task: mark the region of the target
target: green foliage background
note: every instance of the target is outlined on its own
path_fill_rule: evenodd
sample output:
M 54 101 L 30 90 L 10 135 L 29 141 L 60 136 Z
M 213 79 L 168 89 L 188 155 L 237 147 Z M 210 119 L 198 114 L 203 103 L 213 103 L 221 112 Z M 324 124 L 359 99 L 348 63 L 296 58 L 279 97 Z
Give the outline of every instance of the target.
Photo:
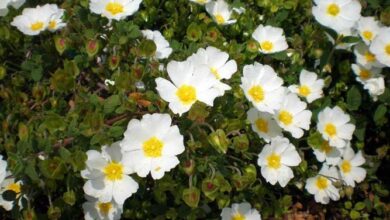
M 85 200 L 82 188 L 84 181 L 80 176 L 88 149 L 96 149 L 120 139 L 130 118 L 140 118 L 144 113 L 170 112 L 166 104 L 157 94 L 154 79 L 159 76 L 167 77 L 166 72 L 158 70 L 160 62 L 150 59 L 155 47 L 141 37 L 140 29 L 160 30 L 169 42 L 174 51 L 168 60 L 183 60 L 201 47 L 214 46 L 229 53 L 231 58 L 237 61 L 240 70 L 227 82 L 234 88 L 215 100 L 213 109 L 198 102 L 185 116 L 171 115 L 185 137 L 186 150 L 180 157 L 181 165 L 157 181 L 147 178 L 136 178 L 140 185 L 139 191 L 125 202 L 123 218 L 134 219 L 173 219 L 218 218 L 222 208 L 234 202 L 248 201 L 259 210 L 263 218 L 284 216 L 308 210 L 311 215 L 332 218 L 348 218 L 383 219 L 389 216 L 389 129 L 388 117 L 390 100 L 389 81 L 385 92 L 376 103 L 355 79 L 350 67 L 354 60 L 353 53 L 336 49 L 327 39 L 324 28 L 315 22 L 311 14 L 312 1 L 308 0 L 243 0 L 227 1 L 233 6 L 246 8 L 246 13 L 237 16 L 237 23 L 229 26 L 217 26 L 205 12 L 204 7 L 185 0 L 144 0 L 139 11 L 124 21 L 112 21 L 112 29 L 107 26 L 108 20 L 89 12 L 87 0 L 30 0 L 23 7 L 55 2 L 66 10 L 67 27 L 55 34 L 46 32 L 34 37 L 25 36 L 9 24 L 20 11 L 11 10 L 8 16 L 0 19 L 0 153 L 7 156 L 9 167 L 15 177 L 24 181 L 23 191 L 30 199 L 22 213 L 15 209 L 9 213 L 0 210 L 0 218 L 78 219 L 83 217 L 81 206 Z M 367 178 L 354 189 L 341 186 L 342 199 L 327 206 L 316 204 L 313 197 L 303 189 L 305 180 L 317 173 L 321 165 L 315 158 L 308 143 L 315 142 L 315 129 L 299 140 L 292 140 L 304 161 L 294 171 L 295 177 L 286 188 L 267 184 L 261 176 L 256 162 L 258 154 L 265 143 L 252 131 L 245 117 L 250 106 L 239 87 L 242 67 L 255 61 L 271 65 L 288 85 L 297 83 L 300 70 L 304 68 L 317 72 L 326 81 L 325 96 L 308 106 L 313 112 L 312 129 L 315 125 L 317 113 L 326 106 L 338 105 L 348 112 L 357 127 L 352 144 L 356 148 L 365 151 Z M 288 51 L 272 55 L 260 55 L 256 49 L 257 45 L 251 38 L 252 32 L 260 23 L 284 28 L 289 46 Z M 390 0 L 361 0 L 363 16 L 377 16 L 383 24 L 390 25 Z M 116 86 L 104 86 L 104 79 L 115 80 Z M 320 58 L 320 65 L 314 69 L 314 62 Z M 389 76 L 388 67 L 382 74 Z M 135 85 L 144 82 L 144 88 Z M 338 39 L 347 42 L 355 39 Z

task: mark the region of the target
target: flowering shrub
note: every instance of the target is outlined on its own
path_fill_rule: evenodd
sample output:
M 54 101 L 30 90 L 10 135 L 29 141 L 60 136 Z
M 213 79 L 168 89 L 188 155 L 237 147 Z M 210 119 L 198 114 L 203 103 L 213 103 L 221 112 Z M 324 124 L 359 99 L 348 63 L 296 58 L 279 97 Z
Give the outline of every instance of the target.
M 0 219 L 251 219 L 312 218 L 331 219 L 389 219 L 389 156 L 388 119 L 390 96 L 388 76 L 390 64 L 390 0 L 384 0 L 152 0 L 2 0 L 0 4 L 0 179 Z

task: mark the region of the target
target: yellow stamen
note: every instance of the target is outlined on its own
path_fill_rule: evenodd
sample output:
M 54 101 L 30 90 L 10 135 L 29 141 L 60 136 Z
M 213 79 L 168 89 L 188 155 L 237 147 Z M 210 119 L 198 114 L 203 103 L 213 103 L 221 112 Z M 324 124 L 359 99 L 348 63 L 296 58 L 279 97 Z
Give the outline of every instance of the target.
M 106 6 L 106 11 L 107 11 L 113 15 L 120 14 L 118 13 L 122 13 L 124 12 L 124 8 L 122 4 L 115 2 L 109 2 Z
M 316 184 L 317 188 L 321 190 L 323 190 L 327 188 L 328 186 L 328 182 L 329 180 L 327 178 L 320 176 L 317 179 Z
M 217 23 L 218 24 L 224 24 L 225 23 L 225 19 L 224 18 L 221 14 L 218 14 L 214 15 L 214 16 Z
M 299 87 L 299 92 L 298 90 L 299 95 L 304 96 L 302 97 L 307 97 L 309 94 L 310 96 L 311 90 L 308 86 L 304 85 L 303 85 Z
M 385 50 L 388 56 L 389 55 L 390 57 L 390 44 L 387 44 L 385 48 Z
M 281 122 L 286 125 L 290 125 L 291 124 L 293 120 L 293 116 L 287 111 L 282 110 L 282 112 L 281 110 L 278 117 L 280 122 L 281 120 Z
M 143 148 L 144 154 L 146 157 L 150 157 L 154 158 L 161 157 L 164 144 L 161 140 L 156 137 L 152 137 L 143 143 Z
M 333 137 L 337 134 L 337 130 L 335 126 L 336 125 L 331 124 L 333 123 L 328 123 L 327 125 L 326 123 L 324 130 L 327 135 L 331 137 Z
M 327 154 L 329 154 L 332 150 L 332 146 L 331 148 L 328 141 L 324 141 L 321 146 L 320 149 L 321 151 Z
M 110 202 L 106 203 L 100 203 L 99 201 L 98 206 L 99 212 L 104 216 L 108 216 L 109 213 L 112 207 L 112 204 Z
M 374 62 L 376 59 L 375 55 L 367 51 L 364 56 L 366 57 L 364 58 L 368 61 L 366 62 Z
M 267 157 L 267 160 L 268 166 L 274 169 L 279 169 L 281 165 L 281 161 L 280 163 L 281 158 L 280 156 L 274 153 L 273 153 Z
M 359 75 L 361 79 L 366 80 L 370 78 L 371 76 L 371 75 L 370 71 L 363 69 L 362 69 L 359 74 Z
M 349 173 L 351 170 L 351 165 L 349 161 L 345 160 L 344 160 L 341 165 L 342 166 L 340 166 L 343 173 Z
M 273 43 L 269 41 L 265 41 L 260 44 L 261 49 L 268 52 L 272 51 L 272 50 L 274 47 Z
M 52 30 L 56 29 L 57 25 L 57 22 L 54 20 L 53 20 L 49 22 L 48 28 L 51 30 Z
M 221 78 L 219 72 L 218 74 L 218 70 L 215 68 L 213 67 L 210 69 L 212 74 L 217 78 L 215 79 L 220 79 Z
M 106 178 L 111 181 L 121 180 L 123 177 L 123 165 L 119 163 L 115 162 L 112 162 L 107 165 L 106 166 L 103 170 L 104 173 Z
M 255 103 L 256 102 L 260 102 L 264 100 L 264 91 L 262 87 L 258 85 L 251 87 L 248 91 L 249 95 L 251 96 Z
M 373 38 L 373 33 L 370 31 L 364 31 L 362 34 L 363 37 L 367 40 L 371 41 Z
M 255 123 L 258 130 L 264 133 L 268 133 L 268 122 L 265 120 L 261 118 L 260 118 L 258 119 L 257 119 Z
M 176 92 L 176 94 L 181 102 L 185 105 L 187 105 L 191 104 L 196 101 L 197 96 L 196 95 L 196 90 L 193 86 L 187 85 L 182 85 L 181 88 L 180 86 Z
M 233 215 L 231 219 L 232 220 L 245 220 L 246 219 L 245 216 L 240 213 L 237 213 Z
M 327 8 L 327 13 L 332 16 L 337 16 L 340 12 L 340 8 L 337 4 L 331 3 L 333 4 L 329 4 Z
M 43 29 L 44 25 L 44 23 L 39 21 L 36 22 L 32 24 L 31 23 L 30 29 L 33 31 L 38 31 Z
M 8 191 L 9 190 L 13 191 L 17 194 L 19 194 L 21 191 L 21 187 L 19 183 L 12 183 L 10 184 L 6 187 Z

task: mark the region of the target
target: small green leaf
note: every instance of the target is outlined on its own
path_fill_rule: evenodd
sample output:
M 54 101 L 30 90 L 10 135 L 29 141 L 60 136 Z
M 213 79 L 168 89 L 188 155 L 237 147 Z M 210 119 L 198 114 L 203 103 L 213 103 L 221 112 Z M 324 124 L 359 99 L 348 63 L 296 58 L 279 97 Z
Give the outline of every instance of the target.
M 383 125 L 385 122 L 385 116 L 387 112 L 387 107 L 383 104 L 382 104 L 378 106 L 374 114 L 374 120 L 375 124 L 379 125 Z
M 361 95 L 359 89 L 355 86 L 354 86 L 348 91 L 347 96 L 347 103 L 348 109 L 353 110 L 358 110 L 361 104 Z

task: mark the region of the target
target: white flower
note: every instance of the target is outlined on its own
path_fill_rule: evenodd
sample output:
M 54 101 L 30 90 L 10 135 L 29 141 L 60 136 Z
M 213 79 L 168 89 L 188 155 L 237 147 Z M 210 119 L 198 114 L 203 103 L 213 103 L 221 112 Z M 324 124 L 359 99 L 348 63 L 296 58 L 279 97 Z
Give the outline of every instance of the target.
M 7 15 L 8 11 L 8 6 L 12 6 L 13 8 L 17 9 L 26 2 L 24 1 L 26 0 L 1 0 L 0 3 L 0 16 L 4 16 Z
M 370 47 L 370 51 L 374 54 L 381 63 L 389 67 L 390 67 L 390 28 L 383 28 L 379 33 L 375 39 L 373 41 Z
M 359 64 L 364 66 L 368 68 L 374 67 L 381 68 L 385 66 L 377 60 L 376 55 L 371 52 L 370 51 L 368 47 L 363 43 L 359 43 L 361 44 L 356 45 L 354 49 L 354 53 L 356 57 L 356 62 Z
M 185 149 L 182 135 L 181 135 L 177 126 L 171 126 L 172 120 L 168 114 L 147 114 L 143 116 L 141 120 L 133 119 L 129 122 L 127 129 L 124 134 L 124 138 L 120 144 L 125 152 L 129 152 L 126 155 L 127 161 L 137 173 L 140 177 L 146 177 L 150 172 L 153 179 L 161 179 L 165 173 L 176 167 L 179 163 L 177 156 L 182 153 Z
M 313 152 L 319 162 L 324 162 L 329 165 L 337 165 L 338 163 L 341 159 L 341 157 L 343 150 L 335 147 L 330 146 L 328 141 L 323 141 L 321 145 L 317 149 L 313 149 Z
M 186 61 L 180 62 L 174 61 L 170 61 L 167 66 L 167 72 L 172 82 L 160 77 L 156 79 L 157 90 L 162 99 L 169 102 L 169 108 L 175 113 L 181 115 L 189 110 L 196 101 L 200 101 L 210 106 L 213 106 L 214 99 L 219 95 L 219 91 L 213 87 L 216 83 L 215 77 L 210 73 L 210 69 L 204 65 L 195 67 L 191 61 Z
M 121 20 L 127 17 L 132 15 L 137 11 L 138 11 L 140 4 L 143 0 L 90 0 L 89 8 L 93 13 L 103 15 L 101 16 L 106 17 L 110 20 L 114 19 L 115 20 Z
M 300 81 L 300 85 L 295 85 L 289 86 L 289 90 L 292 92 L 297 94 L 302 97 L 306 98 L 307 102 L 310 103 L 317 99 L 322 97 L 323 95 L 324 80 L 322 79 L 318 79 L 318 77 L 315 72 L 310 72 L 304 69 L 303 69 L 300 74 L 299 81 Z
M 287 93 L 284 97 L 280 108 L 275 114 L 275 119 L 280 127 L 285 130 L 291 133 L 294 138 L 298 138 L 302 137 L 304 133 L 303 130 L 308 130 L 310 126 L 311 117 L 312 115 L 311 111 L 306 109 L 307 104 L 299 99 L 297 95 L 293 93 Z
M 156 52 L 155 56 L 157 59 L 161 59 L 168 58 L 171 53 L 172 53 L 172 49 L 169 44 L 169 43 L 159 31 L 145 30 L 143 30 L 142 33 L 144 37 L 150 40 L 153 40 L 156 46 Z
M 341 160 L 338 164 L 339 170 L 340 168 L 340 173 L 341 177 L 347 185 L 354 187 L 355 187 L 355 182 L 358 183 L 362 182 L 365 179 L 366 175 L 366 171 L 365 169 L 360 167 L 361 166 L 365 163 L 365 160 L 363 156 L 361 151 L 360 151 L 356 154 L 350 146 L 350 143 L 346 148 L 343 155 L 343 160 Z
M 22 11 L 22 15 L 16 16 L 10 24 L 16 27 L 24 34 L 34 36 L 32 35 L 37 35 L 41 32 L 45 30 L 49 24 L 49 21 L 51 14 L 50 10 L 47 10 L 47 7 L 43 6 L 44 7 L 38 6 L 35 8 L 26 8 Z
M 350 120 L 350 116 L 343 111 L 340 107 L 337 106 L 332 109 L 332 108 L 327 107 L 318 114 L 318 120 L 317 129 L 322 135 L 325 140 L 329 141 L 330 146 L 332 146 L 340 148 L 344 148 L 346 145 L 352 138 L 353 133 L 355 129 L 355 125 L 348 123 Z
M 241 84 L 240 86 L 243 90 L 246 97 L 259 111 L 266 112 L 273 114 L 276 109 L 280 108 L 280 105 L 286 89 L 282 86 L 283 82 L 282 78 L 278 77 L 276 73 L 272 67 L 267 65 L 263 65 L 256 62 L 252 65 L 245 65 L 243 69 L 243 76 L 241 79 Z
M 362 8 L 358 0 L 314 0 L 315 4 L 312 9 L 312 12 L 316 20 L 321 24 L 325 26 L 335 30 L 336 32 L 340 32 L 346 29 L 352 28 L 359 19 L 361 17 L 360 13 Z
M 381 74 L 380 74 L 382 70 L 381 68 L 371 67 L 366 67 L 359 64 L 352 64 L 352 69 L 354 73 L 356 76 L 356 80 L 361 83 L 364 84 L 367 80 L 381 76 Z
M 187 59 L 191 61 L 195 66 L 200 65 L 205 65 L 209 67 L 211 73 L 216 79 L 216 83 L 213 87 L 219 90 L 219 96 L 223 95 L 225 91 L 231 89 L 230 86 L 220 81 L 220 80 L 225 79 L 230 79 L 233 74 L 237 71 L 237 64 L 235 60 L 229 60 L 229 54 L 220 50 L 217 48 L 210 46 L 205 49 L 201 48 L 194 54 Z
M 328 204 L 330 199 L 334 201 L 336 201 L 340 199 L 339 191 L 332 183 L 333 178 L 337 178 L 337 169 L 334 167 L 328 167 L 327 165 L 323 165 L 318 175 L 314 177 L 308 178 L 306 181 L 305 189 L 311 194 L 315 195 L 315 201 L 324 204 Z
M 86 162 L 86 169 L 81 172 L 81 176 L 87 180 L 83 187 L 85 194 L 97 198 L 99 201 L 104 203 L 114 201 L 119 204 L 123 204 L 125 200 L 138 190 L 138 183 L 133 180 L 128 174 L 133 173 L 132 167 L 128 166 L 128 161 L 125 160 L 125 156 L 122 152 L 118 141 L 110 146 L 102 146 L 102 153 L 95 150 L 87 150 L 88 159 Z
M 63 22 L 62 18 L 64 14 L 65 9 L 61 9 L 55 4 L 47 4 L 42 7 L 46 10 L 50 12 L 50 15 L 47 28 L 48 30 L 53 32 L 62 28 L 66 26 L 66 23 Z
M 294 145 L 290 143 L 288 139 L 283 137 L 276 137 L 271 139 L 271 143 L 264 146 L 263 150 L 261 152 L 258 157 L 257 163 L 261 168 L 261 174 L 270 184 L 274 185 L 278 182 L 284 188 L 287 184 L 294 176 L 291 166 L 297 166 L 301 163 L 301 158 L 296 150 Z
M 86 197 L 88 201 L 82 204 L 84 205 L 82 205 L 84 212 L 84 216 L 85 220 L 117 220 L 121 218 L 121 215 L 123 211 L 123 205 L 121 205 L 117 204 L 114 200 L 107 202 L 101 202 L 97 199 L 89 196 L 86 196 Z
M 361 17 L 357 23 L 357 29 L 360 36 L 367 45 L 371 44 L 372 41 L 377 35 L 381 29 L 380 23 L 374 18 L 376 17 Z
M 278 52 L 286 50 L 288 47 L 288 45 L 285 38 L 283 29 L 281 28 L 276 27 L 259 25 L 255 30 L 252 35 L 253 38 L 259 43 L 260 47 L 259 46 L 259 51 L 265 54 L 275 53 Z
M 189 0 L 192 2 L 199 3 L 197 4 L 203 5 L 210 2 L 212 0 Z
M 6 172 L 7 166 L 7 161 L 5 160 L 3 160 L 3 156 L 1 154 L 0 157 L 0 185 L 4 179 L 5 179 L 7 171 Z
M 225 25 L 232 24 L 236 22 L 236 20 L 230 20 L 232 12 L 232 10 L 230 9 L 228 4 L 223 0 L 219 0 L 215 1 L 211 1 L 205 5 L 206 9 L 206 10 L 213 18 L 215 22 L 219 25 Z
M 242 202 L 244 203 L 233 203 L 231 207 L 224 207 L 221 214 L 222 220 L 261 220 L 261 217 L 259 213 L 256 209 L 251 209 L 251 205 L 246 202 Z
M 259 111 L 255 108 L 251 108 L 247 113 L 247 118 L 250 122 L 252 126 L 252 130 L 254 131 L 262 138 L 268 143 L 270 142 L 271 138 L 277 137 L 278 136 L 282 136 L 282 130 L 278 125 L 271 114 L 266 112 L 261 112 Z
M 385 89 L 384 78 L 382 77 L 378 77 L 376 78 L 368 79 L 368 80 L 364 82 L 364 89 L 368 90 L 368 91 L 371 97 L 372 96 L 374 101 L 376 101 L 378 96 L 382 95 L 384 93 Z
M 11 178 L 6 178 L 0 185 L 0 193 L 1 194 L 6 191 L 10 190 L 16 193 L 16 198 L 17 199 L 22 195 L 21 186 L 23 185 L 22 182 L 23 181 L 15 181 L 15 178 Z M 9 211 L 12 210 L 14 205 L 14 201 L 10 201 L 6 200 L 0 194 L 0 207 L 1 205 L 5 210 Z M 20 198 L 18 204 L 20 211 L 23 207 L 22 201 Z M 8 171 L 6 175 L 9 176 L 13 175 Z M 23 196 L 25 198 L 26 198 L 24 194 Z

